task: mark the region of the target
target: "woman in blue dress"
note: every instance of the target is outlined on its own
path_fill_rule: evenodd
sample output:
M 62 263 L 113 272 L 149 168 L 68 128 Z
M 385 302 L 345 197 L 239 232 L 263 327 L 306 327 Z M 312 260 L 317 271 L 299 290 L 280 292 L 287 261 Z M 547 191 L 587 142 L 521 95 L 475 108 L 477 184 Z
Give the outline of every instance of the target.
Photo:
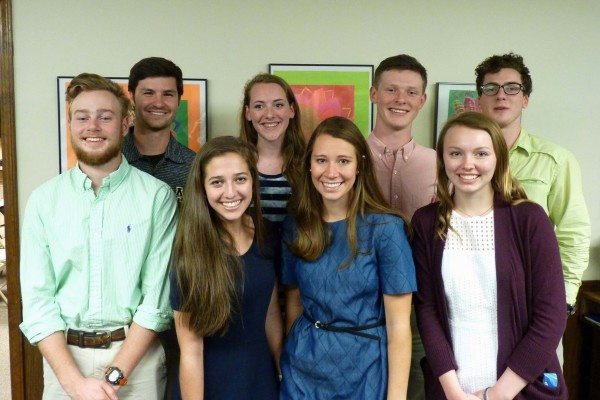
M 248 207 L 258 201 L 258 183 L 255 149 L 238 139 L 231 137 L 218 137 L 206 143 L 193 162 L 187 182 L 172 255 L 171 298 L 177 336 L 181 351 L 179 372 L 182 398 L 187 399 L 202 399 L 275 400 L 278 396 L 277 363 L 281 349 L 283 327 L 276 295 L 277 291 L 275 268 L 276 252 L 279 242 L 263 237 L 263 222 L 260 207 Z
M 410 314 L 412 293 L 417 288 L 411 250 L 408 245 L 403 218 L 387 205 L 377 184 L 366 141 L 357 127 L 345 118 L 333 117 L 321 122 L 311 137 L 303 164 L 303 181 L 293 218 L 286 219 L 283 226 L 283 283 L 287 285 L 286 308 L 286 322 L 289 330 L 281 360 L 283 379 L 280 399 L 405 399 L 411 354 Z

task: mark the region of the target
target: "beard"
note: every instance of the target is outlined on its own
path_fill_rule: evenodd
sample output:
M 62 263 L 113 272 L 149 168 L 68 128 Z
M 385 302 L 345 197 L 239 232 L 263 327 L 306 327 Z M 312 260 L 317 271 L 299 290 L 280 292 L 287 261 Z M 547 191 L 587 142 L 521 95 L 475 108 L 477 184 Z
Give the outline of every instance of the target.
M 89 166 L 100 166 L 105 164 L 117 157 L 121 151 L 124 138 L 122 135 L 119 135 L 119 139 L 100 153 L 89 151 L 81 147 L 71 135 L 71 144 L 78 161 Z

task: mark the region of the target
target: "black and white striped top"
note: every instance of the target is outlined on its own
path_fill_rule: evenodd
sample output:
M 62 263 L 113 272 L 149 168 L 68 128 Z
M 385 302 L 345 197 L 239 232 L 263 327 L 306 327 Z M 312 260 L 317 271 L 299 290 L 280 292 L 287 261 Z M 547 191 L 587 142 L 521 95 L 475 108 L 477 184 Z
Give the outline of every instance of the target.
M 260 189 L 260 201 L 264 218 L 274 222 L 281 223 L 287 214 L 286 206 L 291 194 L 291 188 L 284 174 L 270 175 L 259 173 Z

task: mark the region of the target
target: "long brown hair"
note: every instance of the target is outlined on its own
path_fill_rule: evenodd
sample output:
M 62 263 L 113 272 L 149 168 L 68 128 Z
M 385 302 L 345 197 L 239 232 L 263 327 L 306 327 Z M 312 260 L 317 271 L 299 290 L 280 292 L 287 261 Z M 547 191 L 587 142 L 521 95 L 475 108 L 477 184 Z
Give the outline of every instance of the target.
M 286 95 L 286 100 L 293 109 L 295 114 L 289 121 L 287 129 L 285 133 L 281 152 L 283 159 L 283 173 L 287 179 L 292 189 L 292 192 L 297 192 L 299 183 L 301 179 L 301 174 L 300 167 L 305 150 L 305 142 L 301 127 L 301 118 L 300 109 L 293 92 L 291 88 L 287 82 L 281 78 L 275 75 L 263 73 L 257 75 L 247 82 L 244 88 L 244 95 L 240 115 L 240 139 L 257 146 L 258 134 L 251 121 L 246 120 L 246 109 L 250 104 L 250 97 L 252 88 L 257 84 L 276 84 L 280 86 Z
M 209 140 L 194 158 L 186 184 L 176 232 L 171 260 L 176 276 L 178 287 L 182 299 L 180 311 L 189 314 L 189 327 L 199 335 L 206 336 L 226 333 L 232 314 L 239 305 L 238 296 L 238 289 L 243 283 L 243 267 L 232 237 L 226 229 L 219 215 L 209 205 L 204 187 L 206 166 L 213 158 L 232 153 L 240 155 L 248 165 L 253 185 L 252 202 L 258 206 L 259 181 L 256 167 L 257 153 L 251 145 L 231 136 L 224 136 Z M 263 232 L 261 208 L 256 206 L 246 209 L 253 219 L 255 237 L 261 246 Z
M 444 157 L 444 141 L 449 129 L 456 126 L 462 126 L 487 132 L 491 138 L 496 159 L 496 166 L 491 182 L 492 188 L 495 195 L 510 204 L 516 204 L 527 199 L 525 192 L 519 183 L 510 173 L 508 149 L 500 127 L 493 120 L 481 113 L 472 111 L 462 113 L 448 121 L 444 126 L 439 136 L 436 149 L 437 157 L 436 163 L 437 171 L 437 193 L 440 203 L 437 218 L 437 235 L 444 240 L 446 236 L 447 229 L 451 229 L 450 222 L 451 213 L 454 207 L 453 195 L 449 179 L 445 170 Z
M 356 125 L 351 121 L 345 118 L 336 116 L 324 120 L 317 126 L 308 143 L 306 152 L 303 162 L 301 190 L 297 199 L 297 207 L 293 210 L 298 230 L 297 238 L 290 246 L 290 251 L 297 256 L 310 261 L 316 260 L 331 243 L 331 233 L 327 224 L 323 219 L 323 203 L 322 198 L 312 182 L 310 168 L 312 155 L 315 141 L 319 136 L 328 135 L 334 138 L 344 140 L 353 146 L 356 154 L 358 173 L 350 195 L 349 205 L 347 213 L 347 235 L 351 250 L 351 254 L 348 259 L 341 264 L 340 268 L 346 267 L 356 256 L 358 252 L 357 243 L 357 217 L 373 212 L 398 215 L 402 217 L 398 212 L 392 209 L 384 198 L 377 182 L 367 142 Z

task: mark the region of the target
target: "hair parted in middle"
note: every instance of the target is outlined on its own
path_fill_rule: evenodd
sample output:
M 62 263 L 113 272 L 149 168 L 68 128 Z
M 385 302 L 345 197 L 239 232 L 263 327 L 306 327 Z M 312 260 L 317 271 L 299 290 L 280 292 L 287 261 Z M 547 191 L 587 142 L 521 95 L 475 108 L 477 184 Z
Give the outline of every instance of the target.
M 251 204 L 255 205 L 248 208 L 245 213 L 251 216 L 254 227 L 254 234 L 261 249 L 263 245 L 263 231 L 262 214 L 259 201 L 259 180 L 256 166 L 257 158 L 256 150 L 252 145 L 232 136 L 223 136 L 210 139 L 196 155 L 191 167 L 184 191 L 183 201 L 179 214 L 178 223 L 171 260 L 180 292 L 184 294 L 180 311 L 189 314 L 189 328 L 202 336 L 208 336 L 226 333 L 232 314 L 239 305 L 237 289 L 243 281 L 243 266 L 232 237 L 227 230 L 219 214 L 208 204 L 205 188 L 206 168 L 209 162 L 217 157 L 232 153 L 240 156 L 246 163 L 250 172 L 253 187 Z
M 300 109 L 290 85 L 283 79 L 275 75 L 264 73 L 255 76 L 247 82 L 244 88 L 244 93 L 242 105 L 240 112 L 240 138 L 243 140 L 256 146 L 258 141 L 258 134 L 251 121 L 246 120 L 246 107 L 250 106 L 251 89 L 257 84 L 277 84 L 283 89 L 287 101 L 294 111 L 294 117 L 290 119 L 284 137 L 282 149 L 283 163 L 283 173 L 289 182 L 293 192 L 297 191 L 301 173 L 299 167 L 305 152 L 306 143 L 301 128 L 301 116 Z
M 491 183 L 494 194 L 507 203 L 515 205 L 527 199 L 525 192 L 518 181 L 510 174 L 508 149 L 500 126 L 487 116 L 479 112 L 471 111 L 462 113 L 447 121 L 441 131 L 436 148 L 437 188 L 437 195 L 439 199 L 437 233 L 440 238 L 445 239 L 447 230 L 451 229 L 450 222 L 451 215 L 454 205 L 450 182 L 445 170 L 444 158 L 444 141 L 449 130 L 454 127 L 461 126 L 487 132 L 491 139 L 496 159 L 496 165 Z
M 331 242 L 331 233 L 328 225 L 323 219 L 323 201 L 321 195 L 313 184 L 310 171 L 313 150 L 316 139 L 321 136 L 328 135 L 334 138 L 344 140 L 353 146 L 356 156 L 358 173 L 354 184 L 349 196 L 349 201 L 347 213 L 347 236 L 351 251 L 351 256 L 338 267 L 343 268 L 347 266 L 358 255 L 357 239 L 357 216 L 363 216 L 367 213 L 382 213 L 396 215 L 404 219 L 400 213 L 392 209 L 384 198 L 377 181 L 367 142 L 357 126 L 351 121 L 343 117 L 335 116 L 324 120 L 317 126 L 308 143 L 302 167 L 302 179 L 301 190 L 296 201 L 293 211 L 298 230 L 297 238 L 289 247 L 293 254 L 306 260 L 313 261 L 320 257 Z

